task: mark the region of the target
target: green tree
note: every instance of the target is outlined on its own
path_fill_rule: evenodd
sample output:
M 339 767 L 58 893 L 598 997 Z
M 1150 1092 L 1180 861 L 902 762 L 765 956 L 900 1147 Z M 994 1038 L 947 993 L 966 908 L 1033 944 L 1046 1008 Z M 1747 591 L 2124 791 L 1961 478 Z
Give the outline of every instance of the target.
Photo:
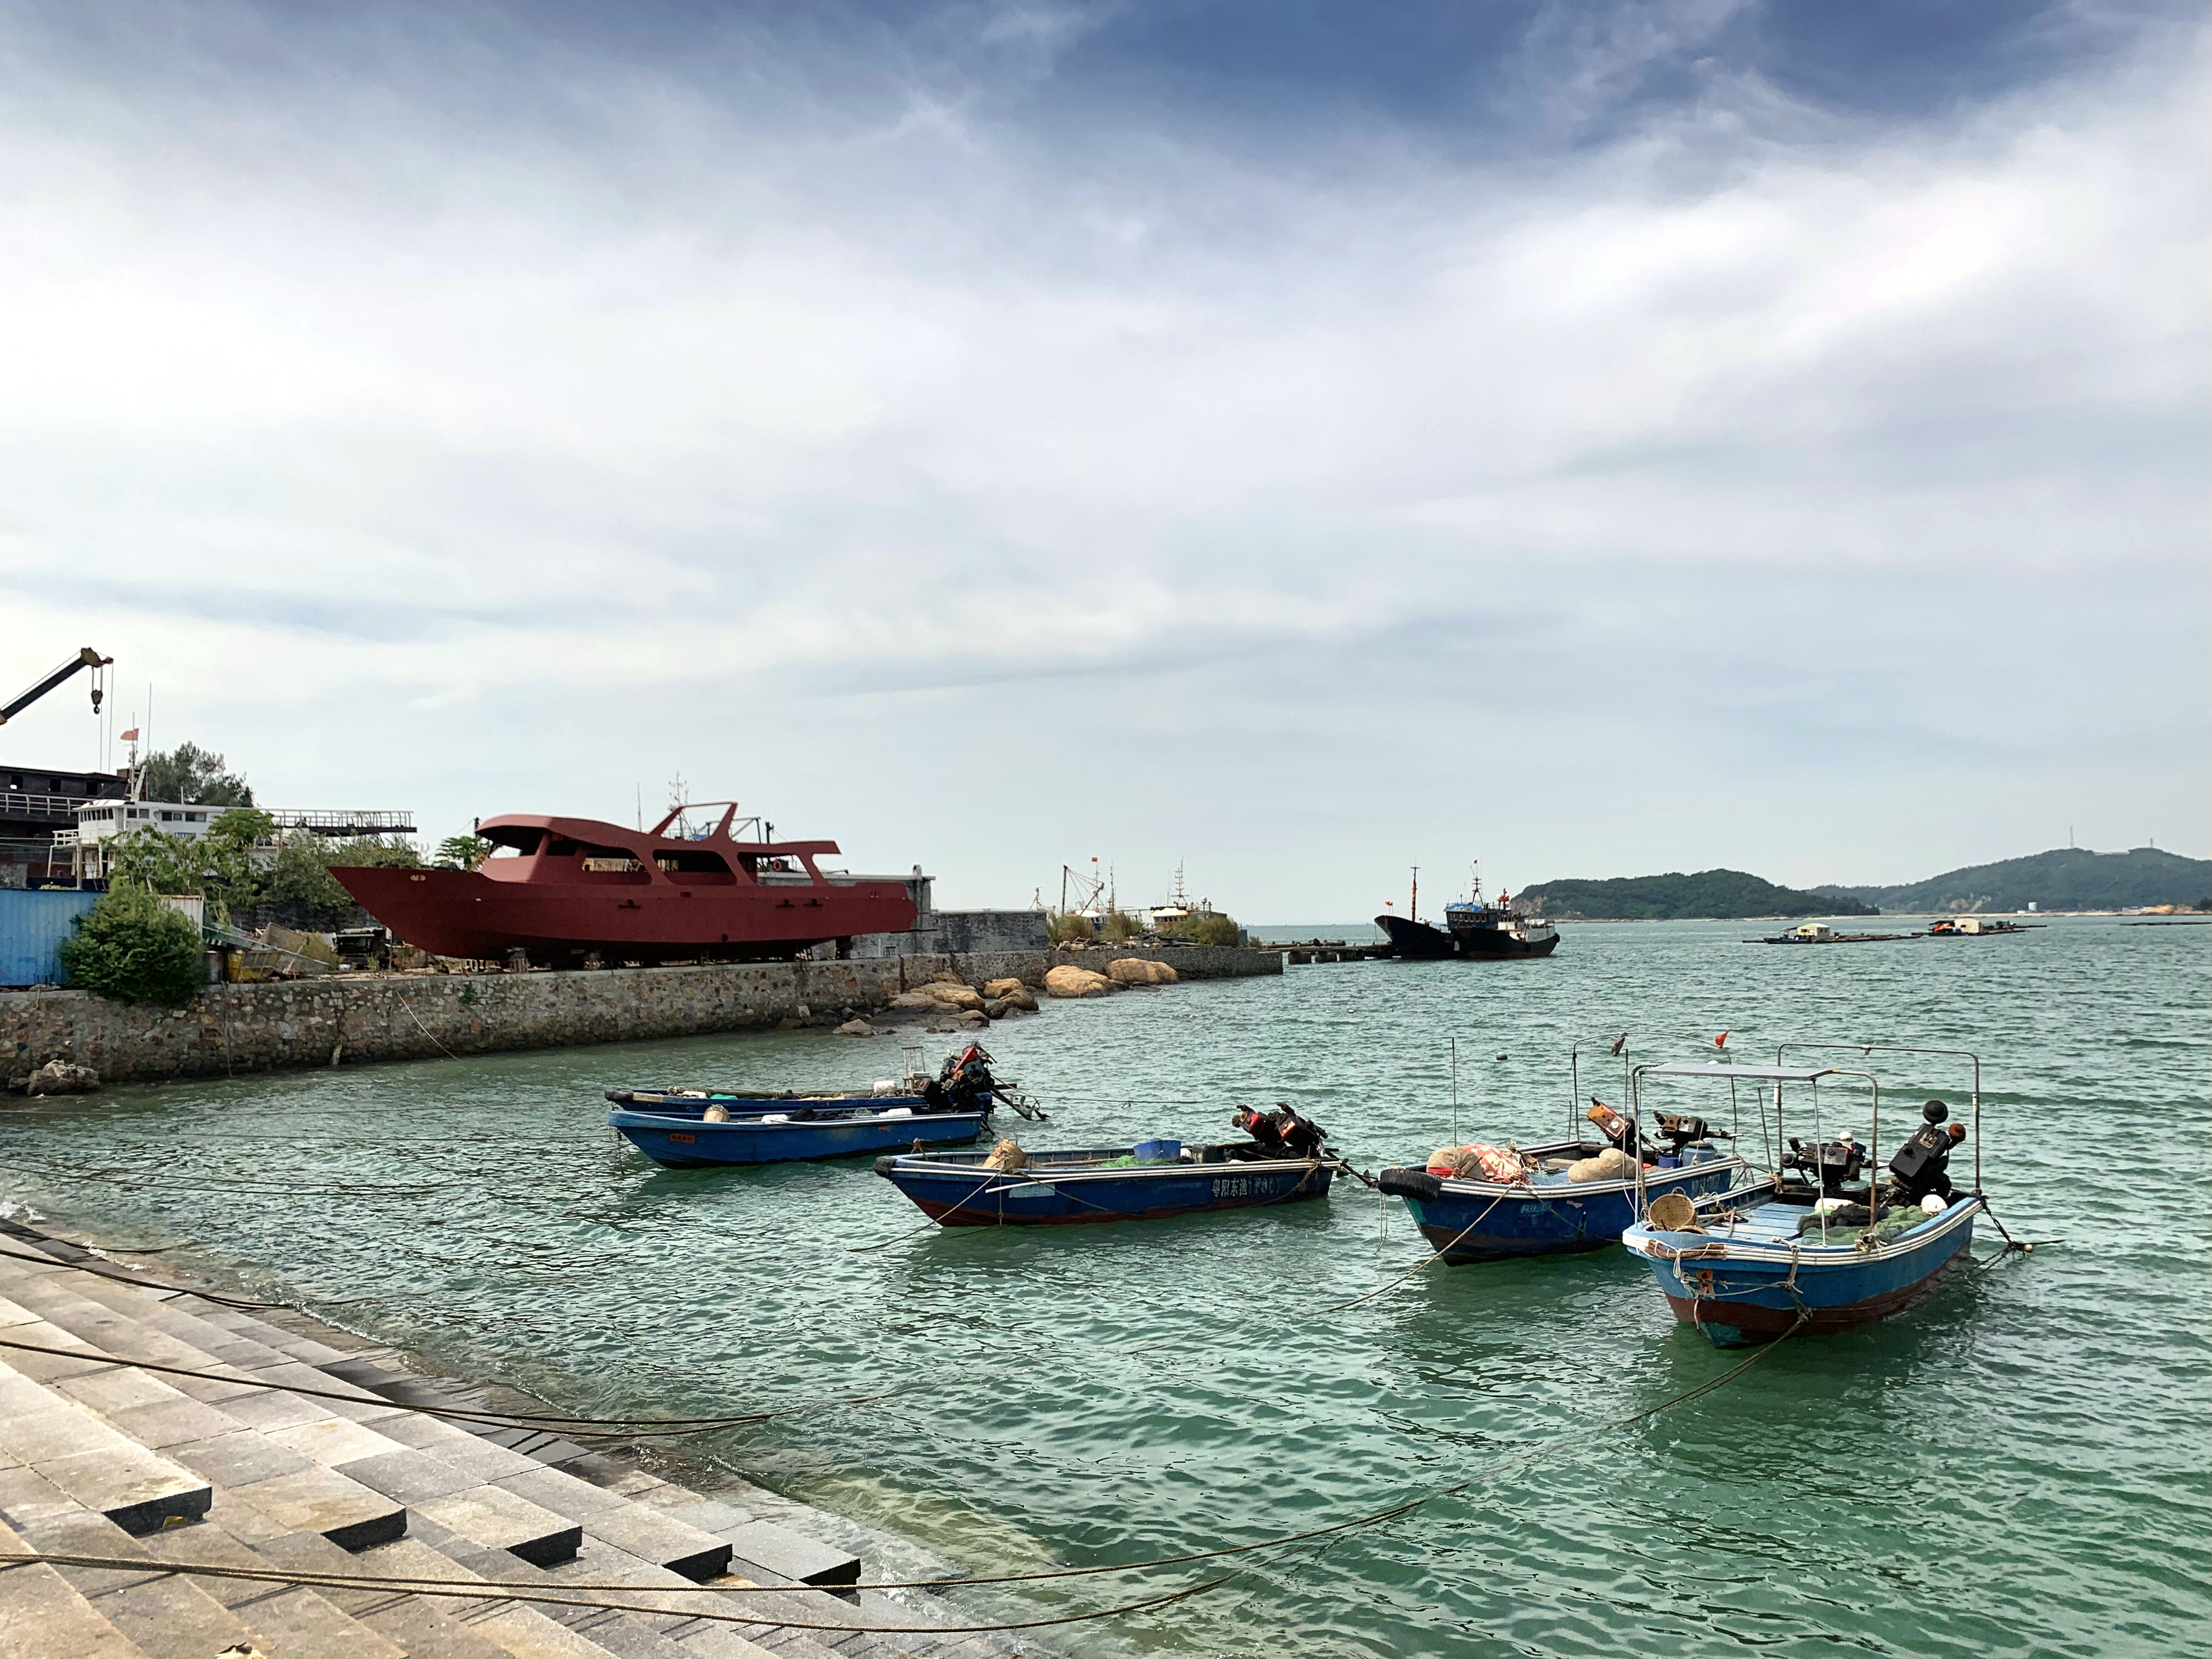
M 494 842 L 477 836 L 467 835 L 449 837 L 441 842 L 436 850 L 435 861 L 437 867 L 473 871 L 480 866 L 494 849 Z
M 143 762 L 139 792 L 143 799 L 243 807 L 254 805 L 253 793 L 242 775 L 226 771 L 226 757 L 204 750 L 188 741 L 169 751 L 151 753 Z
M 1239 927 L 1232 917 L 1218 912 L 1199 912 L 1188 916 L 1174 924 L 1172 930 L 1175 934 L 1200 945 L 1220 946 L 1234 946 L 1238 943 Z
M 203 895 L 217 917 L 227 920 L 234 906 L 251 904 L 262 890 L 264 878 L 261 860 L 256 854 L 276 839 L 275 822 L 265 811 L 238 808 L 216 817 L 204 836 L 196 838 L 169 835 L 150 826 L 143 826 L 109 842 L 112 886 L 132 886 L 153 894 Z
M 332 866 L 375 866 L 421 867 L 420 855 L 410 842 L 397 839 L 326 837 L 304 832 L 285 836 L 260 891 L 262 898 L 291 914 L 300 925 L 313 927 L 333 924 L 356 908 L 356 900 L 328 872 Z
M 187 917 L 141 887 L 125 883 L 112 887 L 77 924 L 77 932 L 59 946 L 59 956 L 70 984 L 117 1001 L 180 1006 L 196 997 L 206 984 L 200 933 Z

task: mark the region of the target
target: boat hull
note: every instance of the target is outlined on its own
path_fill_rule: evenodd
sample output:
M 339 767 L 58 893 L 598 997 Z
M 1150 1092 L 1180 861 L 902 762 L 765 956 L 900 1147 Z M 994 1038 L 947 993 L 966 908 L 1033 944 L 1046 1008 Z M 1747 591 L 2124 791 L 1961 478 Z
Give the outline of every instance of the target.
M 669 1168 L 724 1167 L 836 1158 L 913 1146 L 964 1144 L 975 1140 L 987 1114 L 981 1111 L 894 1115 L 879 1113 L 773 1124 L 757 1117 L 738 1117 L 726 1122 L 706 1122 L 698 1118 L 618 1110 L 609 1114 L 609 1123 L 653 1162 Z
M 1638 1213 L 1637 1184 L 1632 1181 L 1526 1186 L 1443 1178 L 1421 1170 L 1386 1168 L 1378 1178 L 1382 1191 L 1401 1196 L 1423 1236 L 1450 1267 L 1600 1249 L 1618 1243 Z M 1729 1154 L 1647 1175 L 1644 1190 L 1648 1198 L 1678 1192 L 1698 1200 L 1724 1194 L 1747 1172 L 1742 1158 Z
M 1247 1209 L 1326 1198 L 1334 1173 L 1334 1165 L 1307 1160 L 1160 1164 L 1110 1170 L 1055 1165 L 1048 1158 L 1109 1158 L 1127 1149 L 1111 1149 L 1094 1153 L 1048 1155 L 1022 1171 L 1001 1172 L 981 1168 L 980 1156 L 963 1160 L 933 1159 L 925 1155 L 880 1158 L 875 1167 L 929 1217 L 947 1226 L 1053 1225 L 1161 1219 L 1183 1215 Z
M 1645 1261 L 1679 1322 L 1701 1330 L 1717 1346 L 1734 1347 L 1771 1341 L 1790 1334 L 1832 1334 L 1892 1316 L 1928 1295 L 1970 1250 L 1973 1223 L 1984 1203 L 1978 1195 L 1967 1195 L 1928 1222 L 1869 1251 L 1855 1249 L 1856 1229 L 1841 1243 L 1825 1246 L 1800 1240 L 1795 1251 L 1775 1244 L 1746 1244 L 1723 1237 L 1661 1231 L 1640 1224 L 1626 1230 L 1621 1242 Z
M 1539 939 L 1523 939 L 1503 929 L 1479 929 L 1450 933 L 1429 925 L 1385 914 L 1373 920 L 1389 935 L 1395 955 L 1405 960 L 1502 960 L 1548 957 L 1557 947 L 1559 935 L 1553 932 Z
M 614 1089 L 605 1090 L 604 1097 L 619 1109 L 655 1115 L 702 1120 L 708 1107 L 718 1104 L 732 1115 L 754 1116 L 788 1113 L 810 1108 L 854 1109 L 864 1106 L 883 1113 L 900 1108 L 920 1113 L 927 1103 L 920 1094 L 879 1096 L 864 1091 L 828 1091 L 802 1095 L 793 1093 L 747 1094 L 714 1091 L 686 1095 L 672 1089 Z
M 501 961 L 518 950 L 541 965 L 574 965 L 594 955 L 607 965 L 685 960 L 742 961 L 786 958 L 817 944 L 860 934 L 903 932 L 911 926 L 916 909 L 903 884 L 887 881 L 819 885 L 716 885 L 700 879 L 687 886 L 664 878 L 634 883 L 505 879 L 476 871 L 334 866 L 331 872 L 364 908 L 404 943 L 434 954 L 471 960 Z

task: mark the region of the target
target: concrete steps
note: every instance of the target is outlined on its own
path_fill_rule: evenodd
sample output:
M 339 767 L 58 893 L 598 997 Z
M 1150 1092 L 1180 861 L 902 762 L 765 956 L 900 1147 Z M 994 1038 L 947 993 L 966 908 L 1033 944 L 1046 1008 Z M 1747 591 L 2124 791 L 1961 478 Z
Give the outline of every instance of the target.
M 914 1653 L 949 1659 L 997 1650 L 974 1639 L 789 1630 L 777 1618 L 857 1626 L 895 1611 L 814 1589 L 857 1581 L 860 1558 L 550 1435 L 523 1429 L 482 1430 L 398 1408 L 414 1401 L 543 1413 L 507 1391 L 402 1372 L 387 1350 L 349 1350 L 271 1318 L 9 1255 L 0 1255 L 0 1336 L 70 1352 L 48 1356 L 0 1348 L 0 1546 L 144 1563 L 143 1570 L 24 1567 L 0 1572 L 0 1659 L 205 1659 L 243 1642 L 274 1659 L 875 1659 Z M 411 1576 L 485 1588 L 483 1597 L 450 1598 L 377 1588 L 301 1587 L 162 1573 L 163 1563 L 308 1570 L 343 1577 Z M 650 1611 L 533 1606 L 501 1595 L 500 1586 L 557 1589 L 568 1583 L 623 1583 Z M 186 1377 L 82 1359 L 90 1349 L 212 1374 Z M 789 1587 L 745 1597 L 699 1597 L 692 1585 L 722 1582 Z M 756 1611 L 765 1623 L 731 1625 L 696 1615 Z M 16 1233 L 0 1249 L 26 1249 Z

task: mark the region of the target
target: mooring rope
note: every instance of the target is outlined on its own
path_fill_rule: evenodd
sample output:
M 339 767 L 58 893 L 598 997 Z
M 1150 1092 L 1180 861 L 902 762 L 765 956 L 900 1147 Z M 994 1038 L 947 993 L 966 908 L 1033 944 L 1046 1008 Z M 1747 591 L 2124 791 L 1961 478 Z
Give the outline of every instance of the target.
M 582 1599 L 489 1580 L 478 1586 L 458 1585 L 451 1579 L 427 1580 L 329 1574 L 282 1569 L 246 1568 L 159 1559 L 27 1552 L 0 1552 L 0 1571 L 34 1565 L 240 1580 L 331 1589 L 389 1589 L 405 1595 L 493 1603 L 511 1601 L 598 1610 L 665 1614 L 679 1612 L 665 1605 Z M 962 1634 L 1040 1628 L 1129 1615 L 1158 1608 L 1206 1593 L 1229 1581 L 1224 1577 L 1112 1607 L 1077 1613 L 981 1625 L 877 1625 L 790 1620 L 751 1614 L 680 1609 L 684 1618 L 771 1630 L 782 1629 L 858 1633 Z M 802 1586 L 731 1586 L 723 1590 L 756 1589 L 787 1594 L 821 1587 Z M 683 1589 L 715 1590 L 716 1586 L 687 1585 L 649 1591 L 662 1596 Z M 611 1590 L 639 1593 L 635 1583 L 605 1586 Z M 873 1587 L 836 1586 L 840 1591 Z
M 34 1252 L 21 1252 L 0 1249 L 0 1257 L 44 1266 L 70 1269 L 143 1290 L 157 1290 L 192 1296 L 210 1303 L 241 1310 L 280 1309 L 286 1305 L 233 1297 L 190 1286 L 168 1284 L 120 1271 L 111 1271 L 81 1261 L 70 1261 Z

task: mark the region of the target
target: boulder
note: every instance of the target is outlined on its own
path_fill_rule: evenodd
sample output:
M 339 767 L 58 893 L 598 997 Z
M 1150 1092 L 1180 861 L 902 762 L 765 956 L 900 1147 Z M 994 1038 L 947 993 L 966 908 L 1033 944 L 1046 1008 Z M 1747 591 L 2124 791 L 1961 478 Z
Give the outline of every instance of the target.
M 856 1018 L 836 1027 L 836 1034 L 853 1037 L 868 1037 L 876 1035 L 875 1029 L 866 1019 Z
M 991 1018 L 980 1008 L 962 1012 L 953 1023 L 957 1029 L 974 1030 L 988 1027 Z
M 95 1092 L 101 1087 L 100 1075 L 93 1067 L 60 1060 L 52 1060 L 34 1070 L 27 1081 L 27 1093 L 30 1095 L 62 1095 Z
M 988 981 L 981 988 L 986 999 L 1004 999 L 1012 994 L 1026 992 L 1026 988 L 1023 981 L 1016 977 L 1004 977 Z
M 938 969 L 933 975 L 930 982 L 961 986 L 966 983 L 957 973 L 948 968 Z
M 936 999 L 915 990 L 900 992 L 890 1000 L 889 1006 L 894 1009 L 933 1009 L 939 1006 Z
M 923 994 L 941 1006 L 963 1011 L 981 1011 L 985 1000 L 979 993 L 964 984 L 933 981 L 920 988 Z
M 1000 995 L 997 999 L 1006 1012 L 1035 1012 L 1038 1011 L 1038 1001 L 1034 993 L 1028 988 L 1017 982 L 1014 986 Z
M 1109 963 L 1105 971 L 1107 975 L 1118 984 L 1126 985 L 1174 984 L 1179 981 L 1176 970 L 1164 963 L 1143 959 L 1124 958 Z
M 1001 1000 L 992 998 L 987 998 L 982 1004 L 982 1012 L 990 1018 L 995 1020 L 1003 1017 L 1006 1011 L 1007 1005 Z
M 1046 975 L 1046 991 L 1050 997 L 1063 999 L 1075 999 L 1106 995 L 1116 988 L 1114 981 L 1105 975 L 1088 969 L 1063 965 L 1052 968 Z

